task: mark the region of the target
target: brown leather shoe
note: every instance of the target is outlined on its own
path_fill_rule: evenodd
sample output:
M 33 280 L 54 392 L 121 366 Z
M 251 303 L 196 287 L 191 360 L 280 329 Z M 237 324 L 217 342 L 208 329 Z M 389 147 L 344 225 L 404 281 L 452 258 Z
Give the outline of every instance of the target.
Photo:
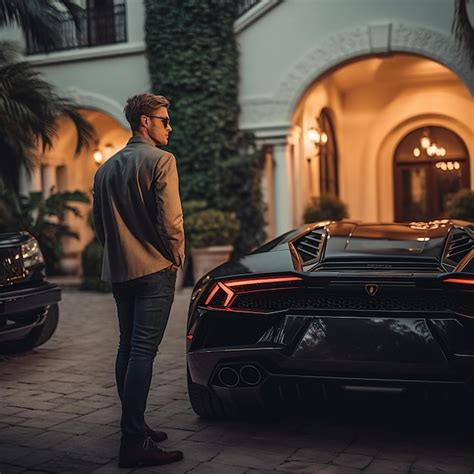
M 147 425 L 145 425 L 145 436 L 150 438 L 155 442 L 160 442 L 165 440 L 169 438 L 168 437 L 166 433 L 161 431 L 154 430 Z
M 126 441 L 122 440 L 119 455 L 119 468 L 129 468 L 143 466 L 151 466 L 168 464 L 183 459 L 183 453 L 180 451 L 166 451 L 158 447 L 152 439 L 148 437 L 143 440 L 130 440 Z

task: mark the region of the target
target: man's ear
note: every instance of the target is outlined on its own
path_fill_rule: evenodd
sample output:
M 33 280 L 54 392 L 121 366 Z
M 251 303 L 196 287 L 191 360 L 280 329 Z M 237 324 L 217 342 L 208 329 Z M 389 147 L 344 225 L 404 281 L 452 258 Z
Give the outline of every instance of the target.
M 141 116 L 140 114 L 139 125 L 139 126 L 146 127 L 148 125 L 148 121 L 149 119 L 146 115 L 142 114 Z

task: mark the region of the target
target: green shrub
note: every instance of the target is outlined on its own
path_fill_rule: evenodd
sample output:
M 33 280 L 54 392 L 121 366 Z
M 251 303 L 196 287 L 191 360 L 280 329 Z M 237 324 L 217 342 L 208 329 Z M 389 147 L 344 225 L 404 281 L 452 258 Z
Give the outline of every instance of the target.
M 190 247 L 195 248 L 199 248 L 213 246 L 232 245 L 238 235 L 240 224 L 235 213 L 221 211 L 214 209 L 208 209 L 191 215 L 187 220 L 186 225 L 187 237 Z
M 327 194 L 312 198 L 309 205 L 306 208 L 304 214 L 304 222 L 308 223 L 326 220 L 339 220 L 348 217 L 347 208 L 345 204 L 336 196 L 329 194 Z
M 459 219 L 471 221 L 474 221 L 474 191 L 467 189 L 462 189 L 451 197 L 451 198 L 447 204 L 445 213 L 447 217 L 455 219 Z
M 186 219 L 190 217 L 192 215 L 198 212 L 206 210 L 208 206 L 207 202 L 204 200 L 192 200 L 190 201 L 183 201 L 182 204 L 185 226 L 186 224 Z
M 145 0 L 145 35 L 149 71 L 153 92 L 167 96 L 171 101 L 170 112 L 173 124 L 173 135 L 168 149 L 176 155 L 180 178 L 180 190 L 183 201 L 205 200 L 211 208 L 235 213 L 241 223 L 240 232 L 235 243 L 235 253 L 244 253 L 265 241 L 264 207 L 261 192 L 261 179 L 263 155 L 255 146 L 255 138 L 250 134 L 240 133 L 238 125 L 239 106 L 238 101 L 239 67 L 238 50 L 234 26 L 239 2 L 214 0 L 182 0 L 174 2 L 171 9 L 169 0 Z M 185 230 L 189 213 L 184 208 Z
M 219 176 L 219 164 L 237 154 L 238 114 L 238 52 L 234 29 L 234 23 L 237 7 L 234 1 L 218 2 L 211 0 L 182 0 L 174 3 L 171 9 L 169 0 L 145 0 L 145 37 L 150 78 L 153 92 L 164 95 L 171 100 L 170 112 L 173 123 L 172 139 L 168 148 L 176 155 L 179 169 L 181 194 L 184 201 L 203 198 L 214 208 L 218 208 L 222 191 Z
M 234 256 L 239 256 L 249 252 L 263 243 L 266 239 L 265 224 L 265 213 L 266 207 L 264 203 L 261 184 L 265 159 L 264 149 L 255 147 L 254 137 L 247 133 L 241 133 L 239 137 L 239 154 L 221 164 L 221 185 L 223 189 L 232 190 L 223 198 L 219 208 L 226 211 L 235 212 L 241 224 L 239 234 L 234 244 Z
M 24 230 L 30 232 L 38 241 L 45 260 L 47 274 L 59 274 L 59 263 L 63 253 L 62 238 L 68 236 L 79 240 L 79 235 L 71 229 L 69 225 L 65 223 L 66 216 L 69 212 L 78 217 L 82 217 L 79 208 L 71 204 L 75 202 L 80 203 L 89 203 L 90 201 L 86 194 L 80 191 L 54 193 L 45 199 L 41 192 L 31 192 L 28 196 L 18 195 L 10 191 L 0 196 L 0 232 L 4 232 Z

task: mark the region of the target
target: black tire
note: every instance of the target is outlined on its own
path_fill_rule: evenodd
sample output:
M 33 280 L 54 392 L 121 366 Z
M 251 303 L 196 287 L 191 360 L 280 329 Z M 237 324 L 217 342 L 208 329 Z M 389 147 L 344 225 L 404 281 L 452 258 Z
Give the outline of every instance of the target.
M 48 314 L 45 322 L 39 327 L 34 329 L 30 335 L 33 340 L 32 344 L 33 344 L 32 348 L 37 347 L 47 342 L 52 336 L 56 330 L 58 325 L 59 317 L 59 310 L 58 303 L 50 306 L 48 310 Z
M 224 407 L 220 399 L 207 388 L 201 385 L 193 383 L 188 371 L 187 376 L 187 382 L 189 399 L 193 410 L 199 417 L 209 419 L 223 418 L 224 417 L 229 416 Z
M 35 328 L 23 339 L 8 342 L 1 345 L 0 352 L 10 354 L 24 352 L 31 350 L 47 342 L 53 335 L 57 327 L 59 319 L 59 309 L 57 304 L 53 304 L 48 308 L 45 322 L 37 328 Z

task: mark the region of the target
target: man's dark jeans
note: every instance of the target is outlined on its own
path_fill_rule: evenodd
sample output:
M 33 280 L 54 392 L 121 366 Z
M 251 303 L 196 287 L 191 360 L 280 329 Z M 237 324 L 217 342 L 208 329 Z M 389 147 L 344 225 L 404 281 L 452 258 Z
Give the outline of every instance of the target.
M 173 300 L 176 280 L 176 272 L 169 268 L 160 271 L 137 279 L 113 284 L 112 288 L 117 307 L 120 330 L 120 336 L 119 347 L 116 362 L 116 379 L 119 396 L 122 403 L 122 414 L 121 425 L 123 438 L 143 438 L 145 434 L 145 427 L 144 414 L 152 376 L 153 362 L 164 334 Z

